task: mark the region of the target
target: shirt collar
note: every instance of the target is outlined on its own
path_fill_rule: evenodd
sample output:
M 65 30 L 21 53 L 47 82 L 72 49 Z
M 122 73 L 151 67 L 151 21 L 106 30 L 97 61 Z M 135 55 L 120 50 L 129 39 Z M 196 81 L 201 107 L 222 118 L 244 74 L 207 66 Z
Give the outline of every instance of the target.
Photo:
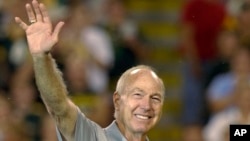
M 117 140 L 122 141 L 127 141 L 127 139 L 123 136 L 118 127 L 115 120 L 109 125 L 109 126 L 104 129 L 109 138 L 113 141 L 113 140 L 115 141 L 119 141 Z M 146 137 L 146 141 L 149 141 L 148 137 Z

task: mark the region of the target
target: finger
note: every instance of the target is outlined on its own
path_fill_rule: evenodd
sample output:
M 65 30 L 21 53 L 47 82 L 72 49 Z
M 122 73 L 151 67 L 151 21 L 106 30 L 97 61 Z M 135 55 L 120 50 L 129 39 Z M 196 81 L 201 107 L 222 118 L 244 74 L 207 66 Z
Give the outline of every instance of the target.
M 41 12 L 39 6 L 39 2 L 38 4 L 37 0 L 33 0 L 32 3 L 36 16 L 37 21 L 42 22 L 43 22 Z
M 51 23 L 48 12 L 44 4 L 40 3 L 39 6 L 42 14 L 43 20 L 43 21 L 47 23 Z
M 33 10 L 32 9 L 31 5 L 30 4 L 26 4 L 26 9 L 29 21 L 33 21 L 37 19 L 36 18 Z
M 64 24 L 64 22 L 59 22 L 56 26 L 53 33 L 52 32 L 52 37 L 56 42 L 58 39 L 58 35 L 60 31 Z
M 27 24 L 22 21 L 19 17 L 15 17 L 15 20 L 17 24 L 19 24 L 20 27 L 24 30 L 26 30 L 28 28 Z

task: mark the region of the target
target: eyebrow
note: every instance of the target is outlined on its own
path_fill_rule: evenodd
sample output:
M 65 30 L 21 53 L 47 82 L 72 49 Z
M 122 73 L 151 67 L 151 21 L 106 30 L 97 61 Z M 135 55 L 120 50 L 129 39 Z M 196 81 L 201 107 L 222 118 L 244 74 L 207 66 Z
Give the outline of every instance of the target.
M 143 90 L 137 87 L 135 88 L 134 88 L 128 92 L 140 91 L 139 92 L 145 93 Z
M 160 101 L 164 101 L 163 98 L 164 100 L 164 96 L 163 96 L 159 93 L 153 93 L 155 94 L 151 95 L 152 99 L 154 97 L 156 97 L 160 99 Z
M 144 90 L 141 89 L 137 87 L 128 92 L 133 92 L 138 91 L 144 93 L 145 93 Z M 162 94 L 161 94 L 158 92 L 154 93 L 150 96 L 160 96 L 158 97 L 163 98 Z

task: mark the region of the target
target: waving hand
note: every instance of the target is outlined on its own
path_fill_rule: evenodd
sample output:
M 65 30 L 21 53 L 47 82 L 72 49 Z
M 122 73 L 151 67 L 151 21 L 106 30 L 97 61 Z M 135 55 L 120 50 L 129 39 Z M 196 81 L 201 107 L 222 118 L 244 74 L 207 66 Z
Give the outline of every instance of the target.
M 33 0 L 32 3 L 32 7 L 30 4 L 26 4 L 26 9 L 29 21 L 30 21 L 30 25 L 29 25 L 24 22 L 19 17 L 15 17 L 15 20 L 19 25 L 26 33 L 27 38 L 29 47 L 29 49 L 32 55 L 41 54 L 50 51 L 54 44 L 57 43 L 58 39 L 58 35 L 64 23 L 63 22 L 59 22 L 56 26 L 54 30 L 52 28 L 52 24 L 47 11 L 43 3 L 38 4 L 37 0 Z

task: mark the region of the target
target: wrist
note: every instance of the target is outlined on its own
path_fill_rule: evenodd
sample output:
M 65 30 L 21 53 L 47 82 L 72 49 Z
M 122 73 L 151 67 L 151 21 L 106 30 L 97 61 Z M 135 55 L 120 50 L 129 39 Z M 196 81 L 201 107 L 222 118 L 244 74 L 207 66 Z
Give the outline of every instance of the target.
M 50 52 L 48 51 L 49 52 L 37 53 L 32 54 L 33 61 L 34 60 L 46 58 L 50 55 Z

